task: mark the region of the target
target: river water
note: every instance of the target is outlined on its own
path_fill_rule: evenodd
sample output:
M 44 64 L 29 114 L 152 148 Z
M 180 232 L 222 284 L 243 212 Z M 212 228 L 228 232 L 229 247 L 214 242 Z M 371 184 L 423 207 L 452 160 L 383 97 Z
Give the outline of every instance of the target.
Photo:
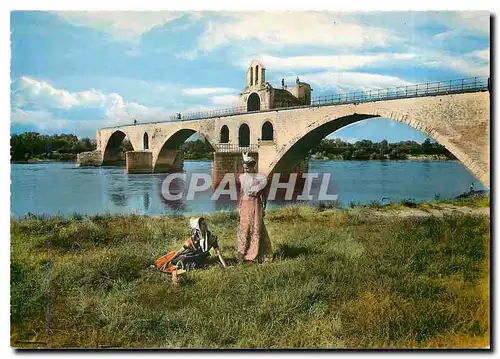
M 167 214 L 171 213 L 190 214 L 205 214 L 223 210 L 234 210 L 236 204 L 226 195 L 216 202 L 209 199 L 213 193 L 209 190 L 197 195 L 194 201 L 181 200 L 177 201 L 167 201 L 163 196 L 161 190 L 165 174 L 126 175 L 122 167 L 79 168 L 73 163 L 39 163 L 37 164 L 11 164 L 11 215 L 21 217 L 27 213 L 59 215 L 109 213 Z M 473 181 L 475 190 L 487 190 L 458 161 L 332 161 L 310 160 L 308 172 L 331 173 L 328 192 L 338 194 L 338 203 L 347 207 L 351 202 L 364 203 L 375 201 L 384 203 L 406 199 L 420 201 L 451 198 L 468 191 Z M 211 162 L 197 161 L 185 161 L 184 166 L 186 174 L 199 173 L 211 173 Z M 268 208 L 273 208 L 298 202 L 286 201 L 282 199 L 268 202 Z M 318 201 L 312 201 L 309 205 L 317 205 Z

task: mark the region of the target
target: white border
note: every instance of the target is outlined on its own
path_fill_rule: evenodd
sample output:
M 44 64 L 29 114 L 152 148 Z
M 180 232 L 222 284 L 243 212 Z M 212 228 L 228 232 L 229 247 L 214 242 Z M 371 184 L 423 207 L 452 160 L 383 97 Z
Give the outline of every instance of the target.
M 2 256 L 0 273 L 2 286 L 1 305 L 1 352 L 9 357 L 16 354 L 10 347 L 10 301 L 10 290 L 9 286 L 10 276 L 10 244 L 7 238 L 10 231 L 10 165 L 9 160 L 10 148 L 9 144 L 10 128 L 10 10 L 164 10 L 219 10 L 223 9 L 236 11 L 251 10 L 329 10 L 334 11 L 403 10 L 487 10 L 497 13 L 499 1 L 489 0 L 459 0 L 449 1 L 421 0 L 412 2 L 383 0 L 374 1 L 362 0 L 337 1 L 325 0 L 313 2 L 304 2 L 257 0 L 245 1 L 213 0 L 209 3 L 202 0 L 184 0 L 175 4 L 164 2 L 147 0 L 135 1 L 125 0 L 110 2 L 106 2 L 102 0 L 88 0 L 77 3 L 57 0 L 32 1 L 20 0 L 8 4 L 4 2 L 0 5 L 2 9 L 0 20 L 2 28 L 2 73 L 1 82 L 3 86 L 2 100 L 1 141 L 0 157 L 3 164 L 3 170 L 0 177 L 0 188 L 2 192 L 0 208 L 0 220 L 3 237 L 1 243 L 2 248 L 0 252 Z M 177 357 L 197 354 L 161 353 L 170 357 Z M 364 353 L 340 353 L 332 352 L 331 355 L 359 355 Z M 497 148 L 494 164 L 497 169 L 500 158 Z M 498 138 L 499 125 L 497 124 L 491 138 Z M 494 342 L 498 346 L 498 328 L 496 328 Z M 499 278 L 496 268 L 492 268 L 494 278 Z M 426 356 L 436 356 L 440 353 L 430 352 Z M 492 187 L 497 189 L 498 175 Z M 258 356 L 268 356 L 273 354 L 259 353 Z M 107 354 L 103 352 L 95 355 L 99 357 Z M 299 353 L 296 355 L 309 355 L 313 353 Z M 497 95 L 491 100 L 497 102 Z M 492 220 L 496 220 L 497 212 Z M 498 253 L 494 253 L 498 261 Z M 496 113 L 491 116 L 496 119 Z M 137 355 L 147 355 L 145 352 Z M 499 27 L 495 24 L 495 30 Z M 493 84 L 497 87 L 497 81 Z M 121 352 L 116 354 L 125 355 Z M 496 303 L 492 303 L 496 308 Z M 220 355 L 216 353 L 211 355 Z M 495 248 L 499 247 L 498 243 Z

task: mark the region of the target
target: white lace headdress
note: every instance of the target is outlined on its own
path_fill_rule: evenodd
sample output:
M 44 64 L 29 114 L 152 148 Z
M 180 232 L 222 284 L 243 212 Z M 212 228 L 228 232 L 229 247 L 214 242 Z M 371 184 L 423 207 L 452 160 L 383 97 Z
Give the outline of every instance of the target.
M 248 151 L 247 153 L 243 152 L 242 154 L 243 158 L 243 163 L 249 163 L 254 162 L 254 163 L 256 162 L 254 158 L 253 157 L 248 155 Z

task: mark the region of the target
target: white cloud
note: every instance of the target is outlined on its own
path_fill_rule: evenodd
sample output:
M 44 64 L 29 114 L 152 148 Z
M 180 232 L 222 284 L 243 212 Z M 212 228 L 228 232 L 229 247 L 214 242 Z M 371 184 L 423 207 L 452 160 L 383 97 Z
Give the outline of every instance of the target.
M 141 35 L 148 32 L 155 27 L 159 27 L 181 17 L 186 13 L 167 11 L 69 11 L 55 12 L 58 16 L 72 24 L 92 28 L 109 33 L 115 40 L 136 42 Z
M 411 85 L 413 83 L 394 76 L 355 72 L 332 72 L 326 71 L 326 72 L 302 74 L 300 76 L 301 81 L 312 84 L 313 88 L 321 91 L 334 90 L 343 93 L 343 92 L 368 90 L 372 89 Z M 295 78 L 291 76 L 284 79 L 288 82 L 294 82 Z
M 44 109 L 28 110 L 20 108 L 13 108 L 11 112 L 11 124 L 28 126 L 43 134 L 56 133 L 72 133 L 82 137 L 86 136 L 94 138 L 96 129 L 109 126 L 116 124 L 130 123 L 131 122 L 113 122 L 108 118 L 100 119 L 74 120 L 67 118 L 61 118 Z
M 480 59 L 484 61 L 489 63 L 490 61 L 490 50 L 488 47 L 487 49 L 475 51 L 468 53 L 467 56 L 474 58 Z
M 379 53 L 368 55 L 327 55 L 305 56 L 283 57 L 277 57 L 270 55 L 262 55 L 257 58 L 265 66 L 273 69 L 282 70 L 322 69 L 345 70 L 366 67 L 373 64 L 382 62 L 410 60 L 417 56 L 416 54 L 406 53 Z M 239 63 L 242 68 L 247 68 L 252 59 L 246 58 Z
M 273 70 L 292 71 L 298 71 L 308 69 L 320 69 L 336 71 L 341 71 L 358 69 L 379 66 L 388 67 L 392 64 L 402 61 L 410 61 L 409 66 L 418 66 L 450 69 L 466 76 L 489 76 L 489 64 L 490 50 L 488 48 L 480 51 L 475 51 L 462 55 L 454 55 L 438 51 L 427 51 L 419 54 L 413 53 L 379 53 L 367 55 L 323 55 L 311 56 L 277 57 L 267 54 L 256 57 L 263 65 Z M 251 61 L 251 59 L 246 58 L 239 63 L 241 68 L 246 68 Z
M 188 95 L 198 96 L 201 95 L 208 95 L 226 93 L 236 92 L 236 90 L 229 88 L 223 88 L 216 87 L 212 88 L 192 88 L 184 89 L 183 92 L 184 93 Z
M 452 23 L 452 27 L 461 27 L 467 29 L 471 31 L 476 31 L 485 34 L 489 34 L 490 28 L 490 13 L 487 11 L 461 11 L 456 13 L 459 20 L 460 21 Z
M 445 21 L 451 29 L 455 29 L 456 31 L 472 33 L 473 34 L 488 35 L 490 31 L 490 13 L 487 11 L 459 11 L 454 13 L 455 16 L 449 17 L 451 18 L 444 17 Z
M 195 112 L 198 112 L 211 111 L 219 109 L 219 107 L 215 106 L 197 105 L 193 105 L 195 106 L 191 106 L 179 111 L 181 113 L 184 115 Z
M 185 92 L 190 95 L 204 95 L 223 94 L 214 96 L 208 98 L 209 106 L 190 104 L 183 108 L 169 108 L 168 113 L 164 107 L 150 107 L 131 101 L 127 101 L 118 93 L 105 93 L 94 89 L 86 91 L 74 92 L 63 89 L 59 89 L 44 81 L 40 81 L 23 75 L 14 85 L 11 118 L 13 123 L 33 126 L 41 131 L 52 132 L 71 131 L 75 133 L 82 131 L 92 134 L 96 128 L 129 124 L 135 119 L 142 123 L 169 120 L 171 115 L 176 112 L 186 113 L 212 110 L 223 107 L 232 107 L 238 104 L 238 96 L 229 94 L 234 89 L 226 88 L 203 88 L 189 89 Z M 71 120 L 71 109 L 95 109 L 101 109 L 102 116 L 92 118 L 88 120 Z M 68 118 L 60 118 L 51 113 L 51 109 L 66 110 Z
M 423 66 L 444 69 L 450 69 L 467 77 L 484 76 L 489 76 L 490 72 L 489 67 L 489 49 L 486 50 L 476 51 L 459 56 L 441 52 L 431 52 L 424 54 L 418 58 L 418 64 Z
M 72 93 L 68 91 L 55 88 L 46 82 L 33 79 L 26 76 L 22 76 L 20 77 L 18 89 L 16 90 L 13 98 L 24 103 L 31 103 L 35 102 L 39 103 L 43 103 L 47 106 L 55 108 L 68 109 L 72 108 L 74 106 L 86 106 L 99 107 L 104 105 L 107 99 L 106 95 L 93 89 L 88 91 L 78 92 Z
M 460 36 L 465 36 L 476 35 L 480 36 L 489 35 L 490 31 L 490 13 L 486 11 L 459 11 L 457 12 L 440 14 L 434 17 L 437 23 L 441 23 L 449 29 L 433 36 L 434 40 L 440 40 L 445 41 Z
M 110 100 L 105 111 L 106 118 L 108 119 L 108 126 L 116 125 L 124 123 L 129 123 L 136 119 L 137 119 L 141 122 L 150 122 L 167 120 L 171 114 L 166 112 L 163 108 L 155 107 L 149 107 L 133 102 L 127 102 L 119 95 L 114 93 L 108 96 Z
M 235 95 L 221 95 L 219 96 L 214 96 L 209 99 L 212 104 L 224 107 L 235 107 L 239 105 L 239 96 Z
M 46 110 L 26 110 L 18 108 L 14 108 L 11 113 L 11 117 L 12 123 L 18 124 L 29 125 L 33 126 L 37 128 L 41 131 L 60 132 L 67 128 L 73 121 L 66 119 L 55 118 L 51 113 Z
M 198 40 L 198 50 L 207 53 L 218 47 L 230 44 L 237 44 L 243 41 L 255 40 L 263 44 L 271 45 L 274 49 L 289 46 L 312 45 L 347 49 L 369 47 L 385 47 L 388 43 L 399 40 L 383 28 L 373 27 L 358 23 L 353 20 L 344 20 L 342 13 L 316 12 L 249 12 L 245 13 L 224 13 L 227 17 L 222 21 L 209 21 L 204 33 Z
M 133 102 L 128 102 L 124 100 L 122 96 L 116 93 L 107 94 L 93 89 L 88 91 L 76 92 L 72 92 L 62 89 L 55 88 L 46 82 L 36 80 L 25 76 L 21 76 L 18 87 L 13 93 L 13 121 L 24 123 L 30 119 L 38 121 L 48 121 L 50 113 L 46 109 L 59 109 L 70 110 L 74 108 L 103 108 L 105 117 L 105 125 L 109 126 L 132 122 L 136 118 L 142 122 L 160 121 L 168 119 L 170 115 L 163 108 L 157 107 L 149 107 Z M 35 112 L 21 109 L 27 105 L 37 109 Z M 66 122 L 58 120 L 61 125 Z

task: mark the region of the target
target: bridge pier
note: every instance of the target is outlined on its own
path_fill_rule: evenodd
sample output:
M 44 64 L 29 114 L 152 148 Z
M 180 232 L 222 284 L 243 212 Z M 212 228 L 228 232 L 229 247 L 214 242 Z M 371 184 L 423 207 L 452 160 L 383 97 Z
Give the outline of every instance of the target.
M 243 167 L 243 160 L 241 152 L 214 152 L 214 155 L 212 167 L 212 187 L 215 188 L 219 185 L 223 178 L 227 173 L 234 173 L 236 180 L 240 174 L 244 172 Z M 249 151 L 249 155 L 256 159 L 258 166 L 258 153 Z
M 153 169 L 152 166 L 152 153 L 148 151 L 127 151 L 126 154 L 126 173 L 132 174 L 151 173 Z
M 158 157 L 157 161 L 152 170 L 155 173 L 174 172 L 178 172 L 183 170 L 183 161 L 182 154 L 177 150 L 162 150 Z
M 80 166 L 93 166 L 93 167 L 102 165 L 103 159 L 102 152 L 99 150 L 94 150 L 96 151 L 91 151 L 79 153 L 77 155 L 77 164 Z
M 305 184 L 305 178 L 303 178 L 303 174 L 308 172 L 308 159 L 303 159 L 296 162 L 284 163 L 279 165 L 269 174 L 268 179 L 269 182 L 272 181 L 273 175 L 276 173 L 280 173 L 279 180 L 280 183 L 286 183 L 290 181 L 290 174 L 295 173 L 297 174 L 295 185 L 295 190 L 302 190 Z
M 122 153 L 120 148 L 108 148 L 108 150 L 104 153 L 102 161 L 102 165 L 105 166 L 124 166 L 126 162 L 126 160 L 124 154 Z
M 244 172 L 243 167 L 243 158 L 241 152 L 214 152 L 214 157 L 212 167 L 212 187 L 215 188 L 219 185 L 223 178 L 228 173 L 233 173 L 237 181 L 238 176 Z M 259 157 L 263 163 L 263 155 L 261 152 L 262 147 L 257 151 L 249 151 L 249 155 L 255 158 L 258 171 L 268 177 L 268 183 L 270 184 L 274 173 L 280 173 L 279 182 L 284 183 L 289 182 L 291 173 L 297 173 L 297 178 L 295 184 L 295 189 L 302 189 L 306 180 L 301 175 L 308 172 L 308 164 L 307 160 L 297 161 L 289 164 L 287 163 L 282 164 L 271 173 L 266 173 L 263 166 L 259 166 Z

